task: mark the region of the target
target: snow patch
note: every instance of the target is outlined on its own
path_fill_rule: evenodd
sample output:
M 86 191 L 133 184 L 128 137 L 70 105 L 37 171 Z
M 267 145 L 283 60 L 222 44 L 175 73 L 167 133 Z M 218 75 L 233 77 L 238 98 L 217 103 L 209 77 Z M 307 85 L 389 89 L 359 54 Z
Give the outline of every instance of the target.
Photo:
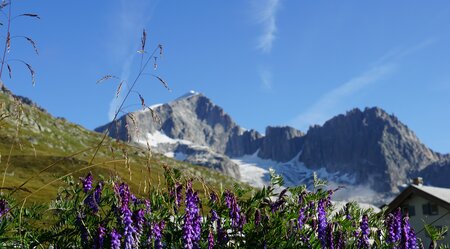
M 148 143 L 151 147 L 155 147 L 159 144 L 174 144 L 178 143 L 185 144 L 192 144 L 192 142 L 186 140 L 178 139 L 174 139 L 169 137 L 165 134 L 159 131 L 155 131 L 154 133 L 147 133 L 145 137 L 137 138 L 139 139 L 135 142 L 146 145 Z
M 167 157 L 172 158 L 173 158 L 179 161 L 183 161 L 187 159 L 188 155 L 185 154 L 180 152 L 168 152 L 163 154 Z
M 187 93 L 175 99 L 176 100 L 174 101 L 179 100 L 191 97 L 192 96 L 199 95 L 200 93 L 193 90 L 192 90 Z
M 353 184 L 356 180 L 348 174 L 332 173 L 327 172 L 326 169 L 322 168 L 316 171 L 309 169 L 302 163 L 298 161 L 300 153 L 291 160 L 291 161 L 283 163 L 266 159 L 262 159 L 257 156 L 259 151 L 258 151 L 251 155 L 245 155 L 239 158 L 234 158 L 231 160 L 239 166 L 241 173 L 241 180 L 255 187 L 260 187 L 270 184 L 270 179 L 269 168 L 274 169 L 276 173 L 281 175 L 284 178 L 285 186 L 296 186 L 300 184 L 304 184 L 311 180 L 315 171 L 319 178 L 330 181 L 349 184 Z

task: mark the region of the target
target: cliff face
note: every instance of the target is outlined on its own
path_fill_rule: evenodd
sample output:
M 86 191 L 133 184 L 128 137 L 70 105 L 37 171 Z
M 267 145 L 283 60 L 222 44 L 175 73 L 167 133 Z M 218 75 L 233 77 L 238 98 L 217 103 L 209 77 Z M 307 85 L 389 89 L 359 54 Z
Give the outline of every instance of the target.
M 354 184 L 364 184 L 379 192 L 397 192 L 399 186 L 418 174 L 437 176 L 443 171 L 447 177 L 450 164 L 442 161 L 447 157 L 434 152 L 423 145 L 412 131 L 395 117 L 376 107 L 363 110 L 355 109 L 332 118 L 321 126 L 316 125 L 310 128 L 306 134 L 291 127 L 266 127 L 265 136 L 254 130 L 244 130 L 220 107 L 200 93 L 189 93 L 171 102 L 153 107 L 153 111 L 139 111 L 125 115 L 112 124 L 99 127 L 96 131 L 102 131 L 111 126 L 109 136 L 145 145 L 149 143 L 156 151 L 166 154 L 181 155 L 179 159 L 215 169 L 238 178 L 240 174 L 239 166 L 230 159 L 250 155 L 280 163 L 290 162 L 295 158 L 298 164 L 316 171 L 324 170 L 328 173 L 351 176 Z M 443 187 L 450 186 L 449 182 L 435 180 Z M 285 172 L 285 177 L 292 177 L 289 172 Z M 299 184 L 306 179 L 297 179 Z
M 302 148 L 303 140 L 304 133 L 291 127 L 270 127 L 270 126 L 266 128 L 266 133 L 264 138 L 262 141 L 258 155 L 260 157 L 264 159 L 270 159 L 279 162 L 286 162 L 290 160 L 294 157 L 300 152 Z
M 340 115 L 329 120 L 322 126 L 313 126 L 306 135 L 300 160 L 312 168 L 324 167 L 331 172 L 338 172 L 352 173 L 356 176 L 357 182 L 371 181 L 375 190 L 382 191 L 397 190 L 397 186 L 407 181 L 408 177 L 424 168 L 431 163 L 441 159 L 440 155 L 430 150 L 419 141 L 415 134 L 399 121 L 395 116 L 389 115 L 379 108 L 366 108 L 363 112 L 356 108 L 345 115 Z

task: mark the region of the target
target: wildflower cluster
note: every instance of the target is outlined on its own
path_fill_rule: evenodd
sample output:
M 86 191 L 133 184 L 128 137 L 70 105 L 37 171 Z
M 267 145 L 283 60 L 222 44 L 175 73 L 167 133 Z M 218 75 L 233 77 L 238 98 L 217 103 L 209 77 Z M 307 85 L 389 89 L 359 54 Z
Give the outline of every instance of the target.
M 397 210 L 391 214 L 375 213 L 371 210 L 363 210 L 355 203 L 349 203 L 336 212 L 331 201 L 332 191 L 317 189 L 311 192 L 303 186 L 290 188 L 277 192 L 280 186 L 269 186 L 257 191 L 250 192 L 242 189 L 218 191 L 207 189 L 203 192 L 196 192 L 194 180 L 184 180 L 171 174 L 166 174 L 168 187 L 165 192 L 160 189 L 152 189 L 147 196 L 135 196 L 130 186 L 115 179 L 96 181 L 90 173 L 77 184 L 72 181 L 68 181 L 69 186 L 62 190 L 58 198 L 51 206 L 51 211 L 57 219 L 54 225 L 43 232 L 29 231 L 30 235 L 25 247 L 30 248 L 42 245 L 51 245 L 55 248 L 154 248 L 158 249 L 167 248 L 319 248 L 341 249 L 346 248 L 387 248 L 410 249 L 422 248 L 421 242 L 410 225 L 409 218 Z M 0 213 L 5 221 L 10 212 L 14 212 L 6 199 L 0 199 Z M 202 198 L 206 199 L 207 207 L 203 209 Z M 205 193 L 205 197 L 198 194 Z

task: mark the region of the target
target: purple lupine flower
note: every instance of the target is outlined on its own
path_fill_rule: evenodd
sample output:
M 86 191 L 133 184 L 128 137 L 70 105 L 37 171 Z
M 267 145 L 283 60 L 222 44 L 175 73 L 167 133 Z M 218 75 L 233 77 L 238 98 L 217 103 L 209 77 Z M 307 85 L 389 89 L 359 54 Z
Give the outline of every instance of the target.
M 132 212 L 129 208 L 129 203 L 131 198 L 131 194 L 130 194 L 128 185 L 124 183 L 117 187 L 115 187 L 116 194 L 118 194 L 120 198 L 120 205 L 121 205 L 119 210 L 120 214 L 120 221 L 124 228 L 124 235 L 123 233 L 124 241 L 124 249 L 130 249 L 138 247 L 139 240 L 135 238 L 136 236 L 136 230 L 133 224 L 132 216 Z
M 302 207 L 299 211 L 299 215 L 297 221 L 297 226 L 300 231 L 302 229 L 306 219 L 305 214 L 305 209 L 303 208 Z
M 402 232 L 402 215 L 401 210 L 402 209 L 398 208 L 395 214 L 394 224 L 395 238 L 395 242 L 400 241 Z
M 214 236 L 211 229 L 208 236 L 208 249 L 212 249 L 214 248 L 214 244 L 215 242 L 214 240 Z
M 122 236 L 121 236 L 114 228 L 110 234 L 111 240 L 111 249 L 120 249 L 121 247 L 121 240 L 120 240 Z
M 138 205 L 139 200 L 134 194 L 130 193 L 130 198 L 132 202 L 134 205 Z
M 312 212 L 315 211 L 315 202 L 314 201 L 310 201 L 308 204 L 308 210 L 310 213 L 314 213 Z
M 184 218 L 183 233 L 184 247 L 188 249 L 199 248 L 198 244 L 200 240 L 201 226 L 201 217 L 199 213 L 199 201 L 198 194 L 192 188 L 192 181 L 188 181 L 186 188 L 186 210 Z
M 85 198 L 84 203 L 95 215 L 99 210 L 99 207 L 96 202 L 94 196 L 91 194 L 90 194 Z
M 407 216 L 405 217 L 404 217 L 402 226 L 401 241 L 402 247 L 405 248 L 410 249 L 410 245 L 409 244 L 410 240 L 409 235 L 410 237 L 410 232 L 409 217 Z
M 334 192 L 334 190 L 328 190 L 327 193 L 326 203 L 325 201 L 326 205 L 326 207 L 330 207 L 332 204 L 331 199 Z
M 160 221 L 162 222 L 156 223 L 151 227 L 153 227 L 152 232 L 152 236 L 153 236 L 155 241 L 154 244 L 155 249 L 161 249 L 163 248 L 162 239 L 162 231 L 163 231 L 165 226 L 165 222 L 164 221 Z
M 394 243 L 396 242 L 395 225 L 395 218 L 393 214 L 388 214 L 388 215 L 385 221 L 385 225 L 387 229 L 387 237 L 386 242 L 389 243 Z
M 226 191 L 225 196 L 225 200 L 227 208 L 228 206 L 230 218 L 232 223 L 232 227 L 237 229 L 242 230 L 243 226 L 245 223 L 245 218 L 243 214 L 241 213 L 239 205 L 237 203 L 236 196 L 235 198 L 234 194 L 229 191 Z
M 124 235 L 123 233 L 124 239 L 124 248 L 127 249 L 131 249 L 136 247 L 138 241 L 135 240 L 135 236 L 136 232 L 134 225 L 133 227 L 132 214 L 128 206 L 123 206 L 121 209 L 121 215 L 122 223 L 124 227 Z
M 413 228 L 411 228 L 409 221 L 409 217 L 407 216 L 403 218 L 402 237 L 402 241 L 401 243 L 403 248 L 412 249 L 416 249 L 418 248 L 417 239 L 414 231 Z
M 416 234 L 413 228 L 410 228 L 409 235 L 409 245 L 411 249 L 419 249 L 419 242 L 418 244 Z
M 228 241 L 228 235 L 225 229 L 222 228 L 221 224 L 221 220 L 220 218 L 216 221 L 217 227 L 218 242 L 223 245 L 225 245 Z
M 128 185 L 124 183 L 123 183 L 119 185 L 116 184 L 115 189 L 116 193 L 120 199 L 121 206 L 128 206 L 129 204 L 130 198 L 131 198 Z
M 304 204 L 306 193 L 305 191 L 302 191 L 299 196 L 298 199 L 298 204 L 301 206 Z
M 329 249 L 334 249 L 333 232 L 333 228 L 331 223 L 330 222 L 327 226 L 326 233 L 327 233 L 326 240 L 326 248 Z
M 103 187 L 103 181 L 102 181 L 98 183 L 95 189 L 94 193 L 94 197 L 97 204 L 100 203 Z
M 86 193 L 92 189 L 93 176 L 92 175 L 90 171 L 87 176 L 85 178 L 81 178 L 82 183 L 83 185 L 83 189 L 85 193 Z
M 360 236 L 358 240 L 358 248 L 370 248 L 369 239 L 370 230 L 368 222 L 368 217 L 367 215 L 363 215 L 362 220 L 360 224 L 360 227 L 361 231 Z
M 0 202 L 0 220 L 3 220 L 8 212 L 9 212 L 10 209 L 7 200 L 3 199 L 1 199 Z
M 216 210 L 213 209 L 212 208 L 210 212 L 211 216 L 211 222 L 217 221 L 219 218 L 219 217 Z
M 259 226 L 260 225 L 261 217 L 261 213 L 259 209 L 258 208 L 255 212 L 255 226 Z
M 146 199 L 144 202 L 144 204 L 146 208 L 146 213 L 149 214 L 151 213 L 151 205 L 150 201 Z
M 318 217 L 318 226 L 317 231 L 318 233 L 318 237 L 321 243 L 323 249 L 324 248 L 326 247 L 326 241 L 327 233 L 326 235 L 327 223 L 325 207 L 325 204 L 326 206 L 325 200 L 321 199 L 322 200 L 319 200 L 317 209 Z
M 183 185 L 178 183 L 176 183 L 175 186 L 175 203 L 179 209 L 180 205 L 181 207 L 182 199 L 182 193 Z
M 345 243 L 342 231 L 338 231 L 336 237 L 336 249 L 344 249 L 345 247 Z
M 218 199 L 217 195 L 213 192 L 211 192 L 210 195 L 210 199 L 211 203 L 214 203 L 218 201 Z
M 279 210 L 285 202 L 285 199 L 283 198 L 281 198 L 279 199 L 273 203 L 271 205 L 271 212 L 273 213 Z
M 89 207 L 89 208 L 95 215 L 99 210 L 99 205 L 103 188 L 103 182 L 99 182 L 96 187 L 94 193 L 89 194 L 84 201 L 84 204 Z M 91 190 L 92 188 L 92 180 L 91 182 Z M 85 185 L 85 183 L 82 184 Z M 86 179 L 88 178 L 87 176 Z
M 97 236 L 94 242 L 94 249 L 99 249 L 103 248 L 104 240 L 106 234 L 106 230 L 103 226 L 99 225 L 97 232 Z
M 286 195 L 287 189 L 283 189 L 280 193 L 277 200 L 273 203 L 270 205 L 272 212 L 273 213 L 277 211 L 281 208 L 286 201 L 284 198 L 285 193 Z
M 306 247 L 311 248 L 310 239 L 308 236 L 302 235 L 301 236 L 301 241 L 303 242 L 303 246 L 308 246 Z
M 352 218 L 349 212 L 351 211 L 349 211 L 350 205 L 350 203 L 347 203 L 344 208 L 345 217 L 347 220 L 351 220 Z
M 133 214 L 133 216 L 132 218 L 135 225 L 135 232 L 136 230 L 135 237 L 136 241 L 139 241 L 143 231 L 144 219 L 145 211 L 142 209 L 138 209 L 140 210 L 136 210 Z

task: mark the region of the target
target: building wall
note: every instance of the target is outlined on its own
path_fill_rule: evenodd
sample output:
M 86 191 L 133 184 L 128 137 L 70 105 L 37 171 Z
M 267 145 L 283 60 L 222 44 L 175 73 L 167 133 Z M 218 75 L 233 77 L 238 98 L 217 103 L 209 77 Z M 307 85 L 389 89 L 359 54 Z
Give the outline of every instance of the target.
M 437 215 L 425 215 L 423 209 L 424 204 L 430 203 L 430 201 L 421 197 L 413 194 L 410 198 L 403 202 L 402 206 L 411 205 L 409 206 L 414 206 L 415 215 L 410 215 L 410 223 L 416 232 L 418 237 L 421 238 L 424 243 L 424 247 L 427 248 L 430 243 L 430 239 L 426 235 L 425 230 L 421 231 L 424 227 L 424 221 L 428 224 L 438 219 L 440 219 L 432 224 L 435 226 L 446 226 L 450 228 L 450 210 L 446 209 L 443 207 L 438 205 L 438 211 Z M 450 231 L 446 236 L 445 240 L 440 242 L 445 244 L 450 245 Z

